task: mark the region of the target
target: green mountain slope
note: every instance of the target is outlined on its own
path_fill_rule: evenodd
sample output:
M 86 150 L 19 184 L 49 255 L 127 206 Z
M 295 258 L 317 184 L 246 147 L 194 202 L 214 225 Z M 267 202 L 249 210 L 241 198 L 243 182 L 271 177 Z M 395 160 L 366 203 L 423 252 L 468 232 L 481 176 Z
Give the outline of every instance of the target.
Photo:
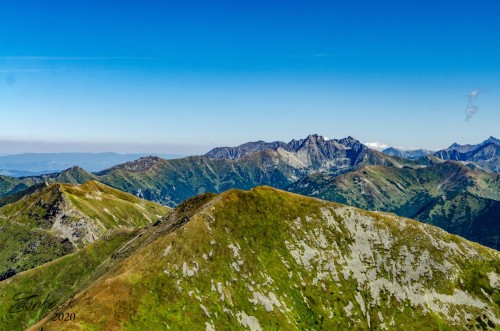
M 26 189 L 34 184 L 37 180 L 25 179 L 21 179 L 5 176 L 0 175 L 0 198 L 9 195 L 13 194 Z
M 56 173 L 38 176 L 34 176 L 17 178 L 5 176 L 0 176 L 0 206 L 17 201 L 25 195 L 25 194 L 37 189 L 37 187 L 30 190 L 31 187 L 37 185 L 45 185 L 45 183 L 57 183 L 78 184 L 82 184 L 92 180 L 97 180 L 96 176 L 79 167 L 72 167 L 63 171 Z
M 3 197 L 0 197 L 0 207 L 13 203 L 19 200 L 28 195 L 32 194 L 49 185 L 47 182 L 42 182 L 34 184 L 33 185 L 20 191 L 7 195 Z
M 82 184 L 92 180 L 96 180 L 97 178 L 96 176 L 90 173 L 79 167 L 75 166 L 58 173 L 53 174 L 49 175 L 42 175 L 41 177 L 52 182 L 66 183 L 73 184 Z
M 60 313 L 74 316 L 73 320 L 57 321 L 52 313 L 29 330 L 104 330 L 272 330 L 448 330 L 495 329 L 500 323 L 500 253 L 450 234 L 435 227 L 389 214 L 371 212 L 289 193 L 266 187 L 260 187 L 247 192 L 232 190 L 218 196 L 204 195 L 188 200 L 155 226 L 150 226 L 121 248 L 114 255 L 124 254 L 128 256 L 75 296 L 71 307 L 61 309 Z M 20 275 L 11 279 L 19 286 Z
M 179 224 L 174 222 L 158 227 L 166 218 L 162 218 L 156 222 L 148 224 L 143 228 L 121 227 L 113 229 L 99 239 L 75 252 L 53 260 L 40 266 L 17 274 L 12 277 L 0 282 L 0 326 L 2 330 L 24 330 L 35 323 L 52 310 L 67 305 L 71 306 L 73 296 L 100 278 L 116 270 L 120 262 L 134 253 L 142 246 L 163 233 L 172 231 L 173 228 L 178 228 Z M 177 220 L 185 220 L 187 214 L 182 207 L 175 210 Z M 191 204 L 184 204 L 188 213 L 191 209 Z M 213 195 L 204 195 L 201 200 L 209 198 Z M 200 201 L 200 196 L 189 201 Z M 29 301 L 24 298 L 31 297 Z
M 365 209 L 391 212 L 438 226 L 450 232 L 500 250 L 500 175 L 474 171 L 459 163 L 447 161 L 436 165 L 418 169 L 402 168 L 402 169 L 379 166 L 368 166 L 353 172 L 336 177 L 320 174 L 310 176 L 290 186 L 288 190 L 302 194 L 356 206 Z
M 0 208 L 0 279 L 8 278 L 14 274 L 37 266 L 77 250 L 101 237 L 113 228 L 120 227 L 140 227 L 154 221 L 168 213 L 168 208 L 157 204 L 140 199 L 132 195 L 113 189 L 95 181 L 91 181 L 81 185 L 57 184 L 43 186 L 15 202 Z
M 116 264 L 120 257 L 113 257 L 112 254 L 124 244 L 133 238 L 140 230 L 136 228 L 118 228 L 111 231 L 100 239 L 88 245 L 74 253 L 69 254 L 37 267 L 20 273 L 0 283 L 0 330 L 23 330 L 35 323 L 47 313 L 52 306 L 58 307 L 71 300 L 71 297 L 100 277 Z M 24 305 L 26 297 L 33 297 L 31 302 L 47 302 L 45 306 L 31 309 Z

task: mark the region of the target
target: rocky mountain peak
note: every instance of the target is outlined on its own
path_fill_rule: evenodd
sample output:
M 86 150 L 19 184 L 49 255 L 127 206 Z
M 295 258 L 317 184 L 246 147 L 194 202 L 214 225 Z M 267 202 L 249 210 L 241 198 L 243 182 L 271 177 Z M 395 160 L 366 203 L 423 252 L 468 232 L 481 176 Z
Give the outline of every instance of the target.
M 324 142 L 325 140 L 323 136 L 316 134 L 311 134 L 307 136 L 306 141 L 311 142 Z
M 354 148 L 359 148 L 362 144 L 361 142 L 351 136 L 346 137 L 348 138 L 343 138 L 337 141 L 339 143 L 347 147 Z
M 383 150 L 382 149 L 382 153 L 389 154 L 387 155 L 392 155 L 400 152 L 400 150 L 396 148 L 392 147 L 388 147 L 390 148 L 387 148 Z
M 309 134 L 305 139 L 293 140 L 284 146 L 284 150 L 285 149 L 289 151 L 296 152 L 300 150 L 305 148 L 309 149 L 313 146 L 320 146 L 324 145 L 326 141 L 325 140 L 321 135 L 315 134 Z
M 85 172 L 85 170 L 79 166 L 74 166 L 69 168 L 65 171 L 69 171 L 67 172 L 71 171 L 78 172 L 82 171 Z
M 483 144 L 487 144 L 491 143 L 495 144 L 500 145 L 500 140 L 492 136 L 491 135 L 488 139 L 483 142 Z
M 492 136 L 491 136 L 480 144 L 472 144 L 460 145 L 456 143 L 452 144 L 449 148 L 435 152 L 434 155 L 444 160 L 453 160 L 461 162 L 471 168 L 488 172 L 494 172 L 492 173 L 500 172 L 499 162 L 500 158 L 500 140 Z

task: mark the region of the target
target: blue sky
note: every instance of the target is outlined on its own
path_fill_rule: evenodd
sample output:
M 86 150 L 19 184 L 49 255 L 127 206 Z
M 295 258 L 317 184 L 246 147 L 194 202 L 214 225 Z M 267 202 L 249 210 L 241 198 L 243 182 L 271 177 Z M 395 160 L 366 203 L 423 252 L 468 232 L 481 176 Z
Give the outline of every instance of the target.
M 331 138 L 341 138 L 350 135 L 362 141 L 405 147 L 443 148 L 454 142 L 477 143 L 492 135 L 500 136 L 500 5 L 497 1 L 397 1 L 116 1 L 3 1 L 0 17 L 0 153 L 67 151 L 114 151 L 119 152 L 202 153 L 214 146 L 233 145 L 255 140 L 292 140 L 315 132 Z M 468 122 L 465 115 L 469 92 L 480 91 L 472 103 L 479 109 Z

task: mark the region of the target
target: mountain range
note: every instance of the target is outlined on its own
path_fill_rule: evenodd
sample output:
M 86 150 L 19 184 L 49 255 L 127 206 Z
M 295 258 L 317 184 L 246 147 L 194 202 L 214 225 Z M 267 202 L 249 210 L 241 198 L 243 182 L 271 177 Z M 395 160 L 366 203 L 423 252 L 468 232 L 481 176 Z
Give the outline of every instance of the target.
M 500 173 L 500 140 L 491 136 L 491 137 L 479 144 L 475 145 L 461 145 L 454 143 L 449 148 L 436 152 L 434 155 L 444 160 L 453 160 L 461 162 L 472 168 L 477 168 L 484 171 Z
M 411 150 L 404 150 L 391 147 L 381 151 L 385 154 L 408 159 L 417 159 L 423 156 L 431 154 L 443 160 L 451 160 L 463 163 L 464 164 L 473 169 L 489 172 L 500 173 L 500 140 L 491 136 L 481 143 L 473 145 L 461 145 L 454 143 L 448 148 L 435 152 L 423 149 Z
M 258 187 L 248 191 L 230 190 L 219 195 L 204 194 L 185 201 L 166 217 L 139 230 L 113 232 L 76 252 L 17 275 L 0 283 L 0 324 L 9 330 L 152 330 L 169 329 L 188 330 L 264 330 L 273 329 L 296 330 L 493 330 L 500 325 L 500 253 L 446 232 L 436 227 L 390 214 L 364 211 L 356 208 L 297 195 L 267 187 Z M 33 303 L 48 297 L 52 310 L 45 305 L 12 313 L 17 292 L 32 296 Z
M 352 137 L 339 140 L 326 140 L 320 135 L 310 135 L 306 139 L 294 140 L 287 144 L 276 142 L 267 144 L 262 142 L 250 143 L 234 148 L 219 148 L 211 151 L 205 155 L 172 160 L 150 157 L 123 164 L 95 174 L 96 179 L 111 186 L 166 205 L 174 206 L 188 198 L 206 192 L 220 193 L 231 188 L 249 189 L 259 185 L 268 185 L 278 188 L 283 188 L 314 172 L 323 172 L 334 175 L 350 171 L 366 164 L 386 165 L 395 167 L 412 166 L 416 167 L 429 164 L 429 160 L 412 161 L 386 155 L 368 148 Z
M 189 198 L 207 192 L 220 193 L 233 188 L 248 189 L 261 185 L 266 185 L 328 200 L 349 204 L 366 209 L 393 212 L 401 216 L 409 217 L 440 226 L 450 232 L 498 249 L 500 233 L 498 226 L 498 204 L 500 192 L 497 175 L 489 175 L 480 170 L 479 166 L 473 170 L 460 165 L 459 161 L 445 161 L 437 156 L 440 152 L 411 160 L 386 154 L 370 149 L 352 137 L 328 140 L 318 135 L 310 135 L 306 138 L 285 143 L 279 141 L 268 143 L 261 141 L 247 143 L 237 147 L 222 147 L 214 149 L 205 155 L 168 160 L 157 157 L 146 157 L 91 174 L 78 167 L 73 167 L 59 173 L 21 178 L 0 177 L 0 197 L 7 194 L 10 201 L 15 200 L 15 193 L 39 182 L 83 183 L 94 180 L 145 199 L 174 207 Z M 464 153 L 497 146 L 493 137 L 476 146 L 454 147 Z
M 358 168 L 366 164 L 400 167 L 408 166 L 415 167 L 425 166 L 434 162 L 430 157 L 419 160 L 410 160 L 389 156 L 370 149 L 351 137 L 338 140 L 326 140 L 320 135 L 310 135 L 305 139 L 293 140 L 288 144 L 277 142 L 267 144 L 262 142 L 250 143 L 241 148 L 221 148 L 210 151 L 207 155 L 168 160 L 157 157 L 147 157 L 115 166 L 100 172 L 90 173 L 79 167 L 73 167 L 58 173 L 18 178 L 0 177 L 0 196 L 11 195 L 36 183 L 44 181 L 70 183 L 83 183 L 90 180 L 96 180 L 123 191 L 172 207 L 193 196 L 206 192 L 219 193 L 232 188 L 248 189 L 260 185 L 268 185 L 279 188 L 284 188 L 309 174 L 320 171 L 330 174 L 341 174 Z M 228 154 L 227 150 L 233 150 Z

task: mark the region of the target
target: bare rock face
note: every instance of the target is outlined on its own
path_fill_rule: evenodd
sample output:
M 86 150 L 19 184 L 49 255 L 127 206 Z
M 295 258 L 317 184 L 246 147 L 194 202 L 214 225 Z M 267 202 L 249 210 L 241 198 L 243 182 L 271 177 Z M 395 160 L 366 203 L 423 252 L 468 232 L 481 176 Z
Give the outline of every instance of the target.
M 69 204 L 63 201 L 58 207 L 58 211 L 51 220 L 52 225 L 51 230 L 52 231 L 61 238 L 69 240 L 75 247 L 81 247 L 91 243 L 102 237 L 108 230 L 96 219 L 91 219 L 76 209 L 69 206 Z
M 213 149 L 204 155 L 210 158 L 232 159 L 236 159 L 241 158 L 256 152 L 267 150 L 276 150 L 281 147 L 284 148 L 288 144 L 278 141 L 269 143 L 262 141 L 255 142 L 251 142 L 243 144 L 237 147 L 218 147 Z

